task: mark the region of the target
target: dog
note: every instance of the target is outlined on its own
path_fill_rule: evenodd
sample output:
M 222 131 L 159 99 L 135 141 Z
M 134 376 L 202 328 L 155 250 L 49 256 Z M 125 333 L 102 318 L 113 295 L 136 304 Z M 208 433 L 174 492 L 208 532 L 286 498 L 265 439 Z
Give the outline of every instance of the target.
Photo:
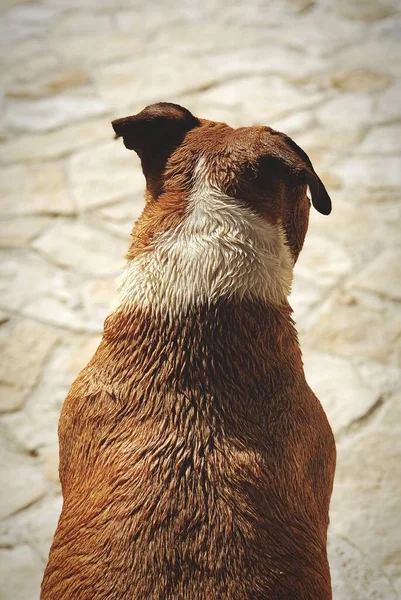
M 100 348 L 72 385 L 59 419 L 60 477 L 64 502 L 42 585 L 41 600 L 329 600 L 332 596 L 326 542 L 336 454 L 333 434 L 321 404 L 306 383 L 299 344 L 288 301 L 294 265 L 304 243 L 310 211 L 309 188 L 313 206 L 322 214 L 330 214 L 332 201 L 304 151 L 288 136 L 265 126 L 232 128 L 226 124 L 197 118 L 184 108 L 170 103 L 156 103 L 136 115 L 112 121 L 116 137 L 122 137 L 126 147 L 139 155 L 146 180 L 145 207 L 134 228 L 120 291 L 120 304 L 106 320 Z

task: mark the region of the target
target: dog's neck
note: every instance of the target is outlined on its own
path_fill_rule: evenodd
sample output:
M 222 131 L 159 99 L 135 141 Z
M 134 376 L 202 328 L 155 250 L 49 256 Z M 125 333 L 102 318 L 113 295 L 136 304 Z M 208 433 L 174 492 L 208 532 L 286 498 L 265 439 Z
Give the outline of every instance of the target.
M 121 307 L 151 308 L 161 313 L 178 317 L 189 309 L 224 300 L 240 301 L 246 299 L 279 306 L 284 306 L 291 289 L 293 261 L 280 223 L 273 225 L 255 213 L 243 203 L 222 193 L 209 179 L 200 160 L 194 174 L 192 189 L 186 201 L 186 208 L 182 219 L 177 225 L 154 236 L 149 246 L 128 262 L 120 288 Z

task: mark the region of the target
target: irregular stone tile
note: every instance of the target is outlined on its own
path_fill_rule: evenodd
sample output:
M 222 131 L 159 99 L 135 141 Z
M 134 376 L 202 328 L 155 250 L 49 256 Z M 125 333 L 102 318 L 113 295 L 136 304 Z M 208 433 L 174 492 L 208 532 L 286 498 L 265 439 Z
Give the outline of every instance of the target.
M 365 553 L 365 548 L 359 548 L 346 538 L 329 533 L 328 551 L 331 570 L 333 594 L 333 598 L 344 599 L 354 599 L 363 598 L 367 600 L 397 600 L 397 595 L 393 583 L 385 573 L 377 565 L 374 558 Z
M 16 219 L 10 219 L 6 221 L 0 221 L 0 248 L 16 248 L 25 245 L 47 227 L 51 221 L 51 219 L 46 217 L 24 217 Z
M 370 130 L 359 147 L 358 152 L 373 154 L 395 154 L 401 152 L 401 124 L 390 124 L 374 128 Z
M 333 87 L 343 91 L 351 92 L 356 91 L 363 91 L 368 92 L 382 90 L 388 87 L 391 81 L 390 77 L 386 74 L 372 70 L 364 69 L 349 69 L 339 71 L 333 74 L 331 78 L 331 84 Z
M 101 209 L 99 212 L 102 218 L 120 223 L 127 223 L 133 225 L 142 212 L 144 207 L 144 200 L 142 191 L 133 199 L 131 199 L 111 205 Z
M 95 332 L 102 331 L 104 317 L 100 319 L 97 313 L 87 312 L 82 300 L 82 288 L 89 278 L 76 271 L 67 271 L 50 264 L 41 256 L 25 253 L 14 255 L 6 253 L 0 264 L 0 304 L 12 311 L 18 310 L 25 316 L 53 325 L 77 331 L 86 331 Z
M 401 96 L 401 82 L 397 82 L 390 88 L 384 91 L 380 97 L 378 103 L 377 111 L 379 119 L 383 121 L 392 121 L 400 118 L 399 100 Z
M 0 518 L 4 518 L 17 512 L 32 504 L 45 495 L 47 489 L 44 476 L 38 464 L 34 460 L 30 459 L 25 455 L 3 451 L 1 458 L 0 484 L 2 490 L 7 490 L 7 493 L 2 493 L 0 497 Z
M 38 600 L 39 598 L 41 581 L 43 576 L 43 565 L 37 554 L 27 545 L 23 545 L 10 549 L 0 549 L 0 578 L 2 582 L 2 598 L 5 600 Z
M 123 266 L 123 259 L 126 249 L 126 244 L 117 238 L 105 232 L 78 221 L 70 222 L 59 222 L 33 242 L 33 247 L 59 265 L 64 267 L 73 268 L 85 274 L 97 277 L 114 275 L 119 274 Z
M 310 126 L 310 127 L 297 135 L 296 143 L 307 150 L 308 155 L 312 156 L 318 153 L 322 155 L 330 157 L 334 153 L 346 151 L 351 147 L 360 142 L 362 129 L 356 125 L 346 128 L 341 124 L 336 128 L 329 125 L 324 125 L 320 124 Z M 319 177 L 321 175 L 319 170 Z
M 306 378 L 308 383 L 323 405 L 332 428 L 335 434 L 339 432 L 368 413 L 378 400 L 379 396 L 375 390 L 369 387 L 349 360 L 328 354 L 314 351 L 304 346 L 303 351 L 303 356 Z
M 387 3 L 376 0 L 361 0 L 357 3 L 351 3 L 346 0 L 337 0 L 333 5 L 333 9 L 341 16 L 351 20 L 370 22 L 385 18 L 393 15 L 397 13 L 396 8 Z
M 0 367 L 0 412 L 15 410 L 20 408 L 28 394 L 36 384 L 48 356 L 57 341 L 57 335 L 48 328 L 38 323 L 27 321 L 21 321 L 10 331 L 5 331 L 0 340 L 2 359 Z
M 400 366 L 401 362 L 401 349 L 398 341 L 401 335 L 401 315 L 396 303 L 375 297 L 354 290 L 347 292 L 339 292 L 335 294 L 323 305 L 322 309 L 307 329 L 302 328 L 301 335 L 303 342 L 318 350 L 348 357 L 362 357 L 384 363 Z
M 84 288 L 83 294 L 85 301 L 88 307 L 88 311 L 92 310 L 97 307 L 100 307 L 104 311 L 109 311 L 117 305 L 118 299 L 118 283 L 117 279 L 103 279 L 91 282 Z
M 312 127 L 314 120 L 313 112 L 307 109 L 304 111 L 297 111 L 294 113 L 284 117 L 273 120 L 270 126 L 279 131 L 282 131 L 291 136 L 296 135 L 300 135 L 300 133 Z
M 133 114 L 143 109 L 145 105 L 155 102 L 160 101 L 160 82 L 163 81 L 163 98 L 167 98 L 172 102 L 176 101 L 178 96 L 189 91 L 199 90 L 215 82 L 215 75 L 203 58 L 197 57 L 196 69 L 192 58 L 168 53 L 164 51 L 156 54 L 136 57 L 128 61 L 119 62 L 96 69 L 93 74 L 95 79 L 96 87 L 107 102 L 111 102 L 116 106 L 125 107 L 129 106 Z
M 308 235 L 303 249 L 298 260 L 294 270 L 295 278 L 298 274 L 307 281 L 315 281 L 319 286 L 326 287 L 332 286 L 336 283 L 346 274 L 351 270 L 352 262 L 346 250 L 338 243 L 311 230 Z
M 40 458 L 43 462 L 44 472 L 47 480 L 54 483 L 59 483 L 59 475 L 58 471 L 59 463 L 59 455 L 58 444 L 53 446 L 44 448 L 40 450 L 39 455 Z
M 0 162 L 6 164 L 21 161 L 42 161 L 66 156 L 86 146 L 93 144 L 94 146 L 100 141 L 105 141 L 111 139 L 112 135 L 110 120 L 106 118 L 95 120 L 91 120 L 73 125 L 54 131 L 41 134 L 35 134 L 21 135 L 14 139 L 7 140 L 0 145 Z
M 260 74 L 268 76 L 277 76 L 291 82 L 311 82 L 316 72 L 325 67 L 322 60 L 314 56 L 304 55 L 301 61 L 299 51 L 285 46 L 264 41 L 260 44 L 253 44 L 249 47 L 242 46 L 229 50 L 225 49 L 213 54 L 210 58 L 206 55 L 205 62 L 215 74 L 217 82 L 229 76 L 239 78 L 243 76 L 252 76 Z
M 336 55 L 335 62 L 337 69 L 348 69 L 351 64 L 353 69 L 359 69 L 368 70 L 374 68 L 374 70 L 398 78 L 400 71 L 399 61 L 400 47 L 400 40 L 387 37 L 383 38 L 375 38 L 372 36 L 364 36 L 364 41 L 359 43 L 353 43 L 346 47 L 340 49 Z
M 282 45 L 288 45 L 304 53 L 306 45 L 308 55 L 327 57 L 336 57 L 341 48 L 346 47 L 348 51 L 350 45 L 357 46 L 365 30 L 364 24 L 343 19 L 332 13 L 330 15 L 321 8 L 298 17 L 292 27 L 288 27 L 288 19 L 271 27 L 268 32 L 269 41 L 273 40 Z M 258 13 L 256 9 L 256 21 L 258 21 Z M 304 59 L 300 55 L 300 62 Z M 259 14 L 259 27 L 261 20 Z M 239 11 L 241 5 L 237 5 Z M 293 33 L 296 27 L 296 35 Z
M 43 498 L 33 505 L 10 518 L 3 520 L 0 524 L 0 543 L 4 546 L 19 546 L 28 543 L 38 554 L 44 565 L 47 561 L 50 548 L 62 506 L 62 498 L 60 493 L 48 493 L 47 498 Z
M 104 63 L 111 63 L 120 59 L 131 58 L 146 51 L 145 42 L 130 34 L 103 33 L 98 31 L 95 33 L 91 31 L 86 34 L 78 34 L 74 31 L 74 35 L 53 40 L 54 49 L 66 64 L 93 65 Z
M 71 10 L 60 18 L 57 21 L 54 28 L 52 28 L 52 35 L 55 37 L 86 32 L 91 33 L 95 31 L 106 32 L 112 32 L 112 23 L 111 16 L 105 13 L 103 14 L 90 11 L 85 11 L 80 8 L 79 10 Z
M 111 141 L 77 153 L 71 157 L 69 165 L 70 180 L 73 194 L 80 209 L 85 210 L 112 202 L 127 196 L 143 195 L 145 187 L 145 181 L 141 171 L 139 161 L 134 153 L 127 151 L 121 140 L 111 140 Z
M 397 248 L 390 248 L 386 249 L 378 256 L 363 270 L 354 278 L 349 283 L 350 286 L 354 286 L 359 288 L 384 295 L 391 298 L 401 300 L 401 245 Z
M 351 189 L 365 188 L 366 189 L 384 189 L 387 187 L 393 187 L 399 189 L 401 186 L 401 171 L 399 168 L 399 158 L 391 156 L 365 156 L 361 155 L 343 159 L 332 168 L 334 173 L 339 177 L 344 185 Z
M 18 89 L 23 90 L 24 88 L 29 89 L 29 85 L 35 85 L 36 81 L 50 76 L 54 75 L 60 67 L 59 62 L 55 56 L 49 53 L 35 53 L 31 56 L 26 56 L 24 60 L 4 70 L 0 75 L 1 86 L 9 97 L 13 95 L 13 90 L 18 91 Z
M 0 195 L 4 199 L 2 205 L 2 216 L 8 216 L 38 214 L 70 214 L 75 210 L 67 187 L 67 183 L 61 166 L 56 163 L 43 163 L 39 165 L 17 165 L 2 167 L 2 175 L 0 179 Z
M 81 94 L 63 94 L 37 99 L 14 99 L 6 105 L 4 120 L 4 126 L 11 132 L 39 132 L 50 131 L 70 124 L 74 122 L 87 120 L 89 118 L 107 114 L 110 109 L 107 103 L 93 95 L 89 89 Z
M 302 110 L 315 104 L 321 97 L 320 93 L 303 88 L 292 86 L 279 77 L 273 76 L 254 76 L 235 79 L 215 85 L 202 94 L 202 104 L 214 106 L 220 105 L 232 111 L 240 110 L 242 118 L 246 119 L 247 125 L 266 123 L 273 119 L 283 117 L 291 111 Z
M 289 298 L 289 301 L 294 311 L 294 318 L 296 323 L 302 322 L 303 318 L 309 314 L 315 305 L 319 303 L 319 301 L 323 294 L 323 289 L 317 285 L 314 281 L 304 279 L 297 273 L 294 278 L 291 294 Z
M 371 125 L 374 116 L 375 98 L 362 92 L 352 92 L 345 94 L 338 94 L 315 110 L 315 115 L 319 123 L 324 127 L 333 133 L 338 132 L 359 131 Z M 352 115 L 352 119 L 349 119 L 350 115 Z
M 13 444 L 19 451 L 31 453 L 36 453 L 39 448 L 57 444 L 58 439 L 57 434 L 57 426 L 62 402 L 66 396 L 66 392 L 59 401 L 60 405 L 56 408 L 53 406 L 46 412 L 41 413 L 33 411 L 29 414 L 23 409 L 13 413 L 9 413 L 1 415 L 1 423 L 3 431 L 3 437 Z M 48 389 L 48 393 L 53 397 L 59 398 L 60 394 L 59 390 L 54 388 Z
M 196 56 L 201 54 L 225 52 L 231 49 L 238 50 L 238 40 L 241 39 L 241 47 L 244 49 L 257 43 L 263 45 L 266 41 L 266 32 L 249 27 L 243 20 L 227 22 L 223 28 L 219 19 L 209 19 L 204 21 L 201 28 L 198 21 L 190 21 L 184 18 L 180 19 L 175 18 L 169 26 L 156 27 L 152 37 L 152 46 L 160 50 L 160 48 L 170 51 L 173 46 L 176 52 Z M 278 48 L 277 53 L 282 49 Z M 230 62 L 235 64 L 235 60 Z
M 331 237 L 339 241 L 351 257 L 355 269 L 362 269 L 378 254 L 382 251 L 384 241 L 388 244 L 399 244 L 399 220 L 401 216 L 401 195 L 391 198 L 391 193 L 387 190 L 382 191 L 383 198 L 378 196 L 369 189 L 369 193 L 362 189 L 356 190 L 336 190 L 332 192 L 333 210 L 328 218 L 320 216 L 316 211 L 311 211 L 310 222 L 310 231 L 316 229 L 321 235 Z M 326 259 L 330 261 L 329 254 Z
M 400 459 L 399 426 L 401 415 L 401 399 L 399 395 L 386 399 L 384 406 L 370 423 L 353 436 L 342 439 L 337 445 L 337 466 L 336 477 L 331 505 L 331 523 L 336 535 L 351 541 L 355 547 L 361 549 L 361 554 L 369 558 L 369 564 L 374 565 L 392 581 L 394 586 L 400 589 L 401 579 L 401 541 L 397 533 L 399 529 L 399 483 L 396 474 L 399 470 Z M 363 598 L 368 592 L 369 588 L 364 581 Z M 386 594 L 375 597 L 388 599 Z
M 59 94 L 67 90 L 90 84 L 90 77 L 88 72 L 82 68 L 78 67 L 62 68 L 59 66 L 56 73 L 47 72 L 40 77 L 36 77 L 32 80 L 24 81 L 19 78 L 9 83 L 6 88 L 8 97 L 17 98 L 40 98 L 46 96 L 50 96 L 54 94 Z

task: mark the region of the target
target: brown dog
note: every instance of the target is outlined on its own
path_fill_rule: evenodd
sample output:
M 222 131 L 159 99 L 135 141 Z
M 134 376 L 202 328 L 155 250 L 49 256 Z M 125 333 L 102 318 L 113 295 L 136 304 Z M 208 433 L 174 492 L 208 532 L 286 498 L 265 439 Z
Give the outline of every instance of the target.
M 310 203 L 306 193 L 308 185 L 315 208 L 326 215 L 332 210 L 330 200 L 307 155 L 288 137 L 267 127 L 232 128 L 228 125 L 195 118 L 188 110 L 174 104 L 162 103 L 147 107 L 137 115 L 113 121 L 114 131 L 140 156 L 147 183 L 145 210 L 134 228 L 118 307 L 106 320 L 102 342 L 94 357 L 76 380 L 64 404 L 59 426 L 60 448 L 60 474 L 64 503 L 42 586 L 41 600 L 328 600 L 332 596 L 326 548 L 329 503 L 335 466 L 335 447 L 332 432 L 321 405 L 305 381 L 301 355 L 288 301 L 293 268 L 307 232 Z

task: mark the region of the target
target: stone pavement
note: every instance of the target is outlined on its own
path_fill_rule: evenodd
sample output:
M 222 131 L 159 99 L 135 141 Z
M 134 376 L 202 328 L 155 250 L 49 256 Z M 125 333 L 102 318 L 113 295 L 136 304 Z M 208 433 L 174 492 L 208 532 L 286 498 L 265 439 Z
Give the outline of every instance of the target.
M 136 157 L 113 139 L 110 120 L 139 111 L 150 102 L 164 100 L 179 102 L 198 115 L 238 125 L 268 124 L 289 134 L 307 151 L 332 195 L 334 209 L 330 218 L 313 213 L 306 245 L 296 270 L 292 301 L 303 347 L 308 380 L 327 410 L 338 442 L 338 465 L 331 513 L 330 552 L 335 600 L 393 600 L 401 593 L 400 489 L 401 263 L 399 222 L 401 213 L 401 81 L 401 3 L 397 0 L 250 0 L 181 0 L 39 0 L 35 2 L 1 0 L 0 85 L 1 240 L 2 254 L 0 279 L 1 401 L 0 600 L 38 600 L 42 574 L 61 504 L 57 470 L 57 421 L 62 402 L 74 377 L 90 358 L 99 342 L 103 321 L 116 297 L 116 279 L 122 268 L 132 223 L 141 210 L 144 183 Z

